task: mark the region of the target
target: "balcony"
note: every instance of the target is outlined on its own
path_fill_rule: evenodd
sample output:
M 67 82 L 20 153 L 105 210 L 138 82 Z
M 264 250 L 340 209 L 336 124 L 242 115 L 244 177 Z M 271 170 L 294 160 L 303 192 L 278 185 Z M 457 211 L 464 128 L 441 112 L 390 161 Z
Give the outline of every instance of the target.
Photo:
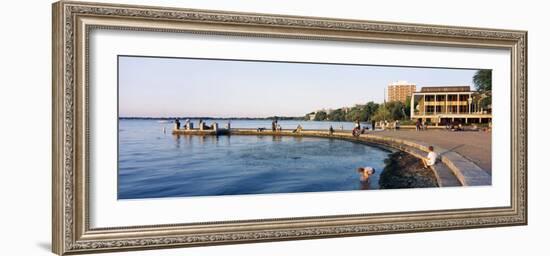
M 459 101 L 461 102 L 453 101 L 446 101 L 448 102 L 442 101 L 436 101 L 438 102 L 432 101 L 428 101 L 422 102 L 422 101 L 418 104 L 422 107 L 423 105 L 428 106 L 446 106 L 444 105 L 451 106 L 467 106 L 469 102 L 465 101 Z

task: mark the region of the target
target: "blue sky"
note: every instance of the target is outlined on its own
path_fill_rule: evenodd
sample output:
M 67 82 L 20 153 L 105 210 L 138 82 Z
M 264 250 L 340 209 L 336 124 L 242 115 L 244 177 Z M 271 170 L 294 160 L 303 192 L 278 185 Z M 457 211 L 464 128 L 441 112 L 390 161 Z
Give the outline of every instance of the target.
M 219 60 L 137 57 L 119 56 L 119 117 L 157 117 L 180 116 L 241 117 L 302 116 L 309 112 L 325 108 L 336 108 L 358 104 L 363 104 L 369 101 L 383 102 L 385 90 L 388 84 L 400 80 L 416 83 L 418 91 L 422 86 L 469 85 L 473 88 L 472 77 L 476 70 L 456 69 L 342 65 Z

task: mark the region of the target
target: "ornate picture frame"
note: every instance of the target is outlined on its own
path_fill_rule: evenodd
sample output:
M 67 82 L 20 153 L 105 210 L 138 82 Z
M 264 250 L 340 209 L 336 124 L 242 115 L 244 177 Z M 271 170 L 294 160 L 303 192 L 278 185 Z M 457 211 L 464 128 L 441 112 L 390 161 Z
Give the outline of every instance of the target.
M 81 253 L 243 243 L 398 233 L 521 225 L 527 225 L 527 32 L 507 30 L 396 23 L 248 13 L 222 12 L 216 11 L 62 1 L 53 4 L 53 58 L 52 62 L 53 82 L 53 128 L 52 195 L 53 199 L 52 242 L 53 251 L 59 255 Z M 511 53 L 511 164 L 510 205 L 506 207 L 382 213 L 370 214 L 327 216 L 311 216 L 243 221 L 233 221 L 104 228 L 91 228 L 89 224 L 90 213 L 89 182 L 89 134 L 90 124 L 88 102 L 90 96 L 88 92 L 88 59 L 89 32 L 96 29 L 104 29 L 247 36 L 255 37 L 304 39 L 383 43 L 411 45 L 450 46 L 495 49 L 508 49 Z

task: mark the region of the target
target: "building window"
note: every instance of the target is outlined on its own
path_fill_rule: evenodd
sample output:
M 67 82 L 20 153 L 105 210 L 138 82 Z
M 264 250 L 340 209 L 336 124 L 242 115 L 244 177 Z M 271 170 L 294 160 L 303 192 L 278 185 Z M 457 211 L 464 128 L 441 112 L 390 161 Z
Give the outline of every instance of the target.
M 426 113 L 430 114 L 434 112 L 434 106 L 426 106 Z

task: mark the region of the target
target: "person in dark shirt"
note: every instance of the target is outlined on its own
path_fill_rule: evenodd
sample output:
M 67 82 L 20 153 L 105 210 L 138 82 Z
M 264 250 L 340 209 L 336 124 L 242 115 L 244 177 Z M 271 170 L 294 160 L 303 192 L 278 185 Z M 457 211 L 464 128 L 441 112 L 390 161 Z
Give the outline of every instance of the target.
M 272 123 L 272 130 L 274 133 L 277 129 L 277 120 L 273 120 Z

